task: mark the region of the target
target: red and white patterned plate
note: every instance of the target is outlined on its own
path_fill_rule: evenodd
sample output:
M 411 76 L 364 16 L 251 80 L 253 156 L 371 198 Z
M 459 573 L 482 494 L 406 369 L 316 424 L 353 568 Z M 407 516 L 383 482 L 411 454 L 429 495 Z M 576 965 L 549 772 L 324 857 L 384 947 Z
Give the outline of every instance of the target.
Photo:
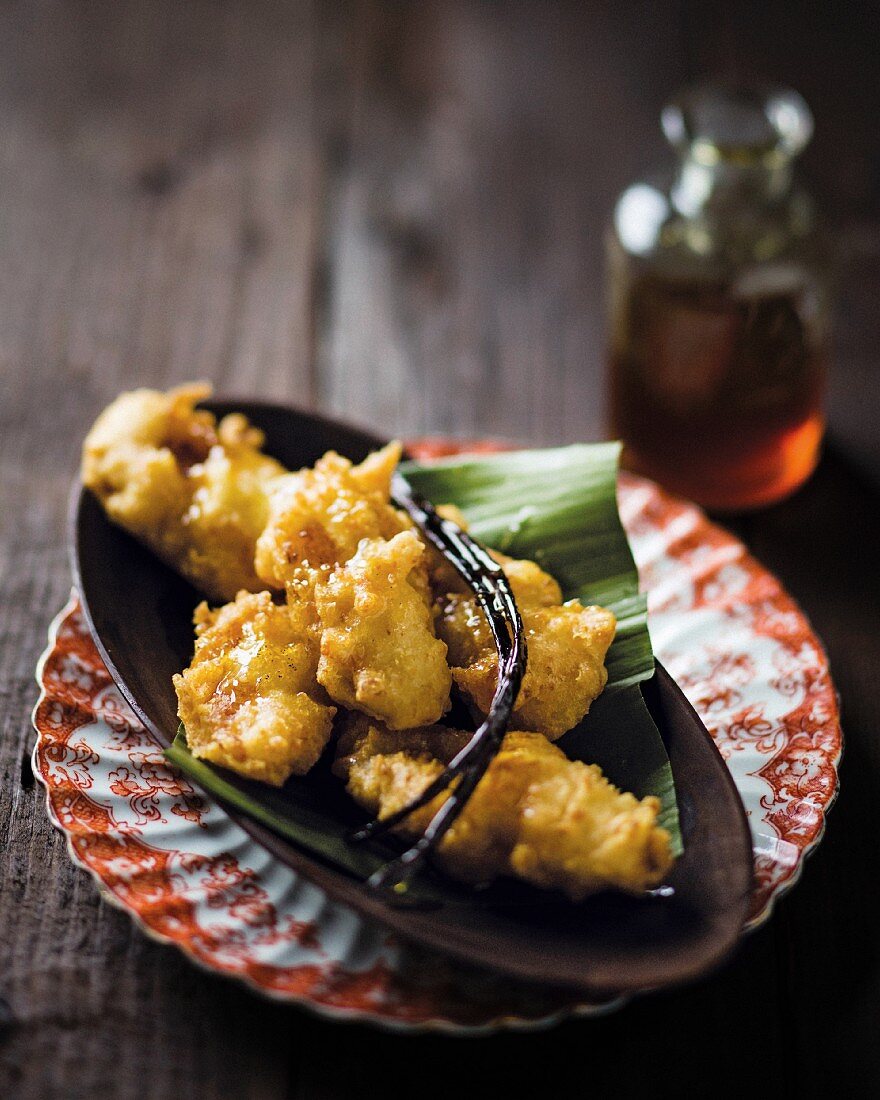
M 176 944 L 204 967 L 243 979 L 259 991 L 340 1017 L 403 1028 L 422 1027 L 471 1032 L 548 1025 L 568 1015 L 602 1013 L 620 1004 L 584 1005 L 574 993 L 521 984 L 406 947 L 279 864 L 164 760 L 160 745 L 136 722 L 113 684 L 90 637 L 75 595 L 55 621 L 37 675 L 41 690 L 33 721 L 38 736 L 33 759 L 35 776 L 45 785 L 49 817 L 65 833 L 74 862 L 90 871 L 108 898 L 133 915 L 150 935 Z M 731 535 L 713 524 L 694 506 L 675 499 L 650 482 L 624 474 L 619 491 L 621 512 L 649 598 L 650 626 L 656 652 L 702 716 L 732 772 L 750 818 L 758 872 L 749 925 L 766 920 L 777 897 L 798 878 L 805 856 L 821 839 L 825 815 L 836 793 L 841 740 L 836 698 L 823 651 L 801 611 L 773 577 Z

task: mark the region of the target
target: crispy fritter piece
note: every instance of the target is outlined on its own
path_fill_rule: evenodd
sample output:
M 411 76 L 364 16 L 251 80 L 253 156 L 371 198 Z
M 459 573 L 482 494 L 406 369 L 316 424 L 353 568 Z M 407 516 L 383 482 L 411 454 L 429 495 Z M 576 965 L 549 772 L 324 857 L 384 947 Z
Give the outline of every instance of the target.
M 195 612 L 196 635 L 195 653 L 190 667 L 174 678 L 179 715 L 185 726 L 188 745 L 195 756 L 274 786 L 281 786 L 291 774 L 304 775 L 316 762 L 329 739 L 335 710 L 316 680 L 318 656 L 315 640 L 289 607 L 275 604 L 269 592 L 249 593 L 242 590 L 233 602 L 213 611 L 203 602 Z
M 511 559 L 495 554 L 511 584 L 523 621 L 528 651 L 527 669 L 511 720 L 523 729 L 542 732 L 553 741 L 579 723 L 608 681 L 604 660 L 615 634 L 616 621 L 612 612 L 597 606 L 583 607 L 576 599 L 563 604 L 558 583 L 534 562 Z M 455 683 L 480 715 L 488 713 L 497 680 L 497 652 L 486 620 L 472 595 L 454 591 L 437 600 L 437 634 L 446 642 Z
M 353 557 L 315 585 L 315 601 L 322 632 L 318 679 L 335 701 L 381 719 L 395 730 L 437 721 L 448 707 L 452 677 L 446 662 L 446 645 L 435 636 L 427 576 L 425 547 L 413 531 L 404 531 L 389 539 L 363 539 Z
M 575 901 L 609 886 L 636 894 L 659 883 L 672 864 L 669 833 L 656 823 L 660 802 L 652 796 L 639 800 L 613 786 L 596 766 L 570 760 L 538 732 L 510 732 L 461 814 L 439 845 L 438 859 L 450 875 L 470 883 L 484 882 L 501 875 L 513 875 L 542 888 L 559 888 Z M 347 781 L 347 790 L 358 803 L 383 820 L 418 796 L 467 742 L 471 734 L 438 726 L 395 732 L 362 717 L 348 717 L 339 741 L 334 771 Z M 420 835 L 446 796 L 442 795 L 409 817 L 399 828 L 407 835 Z
M 228 415 L 218 424 L 213 414 L 193 407 L 211 392 L 208 385 L 192 384 L 165 392 L 142 389 L 121 395 L 99 417 L 83 443 L 82 482 L 97 495 L 110 519 L 137 537 L 214 601 L 232 600 L 239 589 L 258 590 L 264 587 L 253 566 L 256 539 L 268 519 L 267 486 L 284 468 L 260 451 L 264 436 L 239 414 Z
M 411 526 L 409 519 L 389 503 L 391 478 L 401 454 L 400 443 L 390 443 L 357 466 L 334 452 L 328 452 L 312 467 L 288 474 L 275 483 L 271 491 L 268 523 L 257 542 L 255 563 L 257 572 L 270 587 L 286 588 L 297 596 L 313 573 L 347 562 L 355 553 L 362 539 L 388 539 Z
M 563 604 L 559 583 L 533 561 L 511 558 L 497 551 L 489 551 L 507 575 L 522 617 L 528 646 L 528 667 L 512 717 L 523 729 L 542 732 L 553 741 L 579 723 L 608 681 L 603 661 L 614 636 L 616 622 L 613 613 L 597 606 L 583 607 L 577 600 Z M 434 592 L 438 635 L 447 643 L 454 681 L 479 716 L 487 715 L 497 683 L 497 654 L 488 624 L 471 592 L 450 565 L 435 551 L 430 560 L 431 585 Z M 466 519 L 457 507 L 443 504 L 437 511 L 467 530 Z

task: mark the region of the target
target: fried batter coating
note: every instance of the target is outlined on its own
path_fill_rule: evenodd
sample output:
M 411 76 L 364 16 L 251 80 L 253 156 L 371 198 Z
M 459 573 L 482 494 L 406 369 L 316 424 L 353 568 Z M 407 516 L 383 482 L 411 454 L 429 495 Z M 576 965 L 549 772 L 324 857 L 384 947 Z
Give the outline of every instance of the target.
M 256 540 L 268 518 L 267 486 L 284 468 L 260 451 L 264 436 L 239 413 L 227 416 L 218 424 L 213 414 L 193 407 L 211 392 L 208 385 L 192 384 L 165 392 L 143 389 L 123 394 L 100 415 L 83 443 L 82 482 L 98 496 L 109 518 L 137 537 L 214 601 L 232 600 L 239 589 L 258 590 L 264 587 L 253 565 Z
M 449 875 L 469 883 L 485 882 L 501 875 L 513 875 L 542 888 L 559 888 L 575 901 L 609 886 L 636 894 L 659 883 L 672 864 L 669 833 L 657 824 L 659 800 L 651 796 L 640 800 L 615 788 L 596 766 L 570 760 L 538 732 L 510 732 L 464 809 L 439 846 L 438 859 Z M 348 717 L 339 741 L 334 771 L 347 781 L 347 790 L 358 803 L 383 820 L 418 796 L 467 742 L 471 734 L 438 726 L 395 732 L 361 717 Z M 409 817 L 399 829 L 409 835 L 420 835 L 446 796 L 442 795 Z
M 319 679 L 335 701 L 367 712 L 396 728 L 435 721 L 447 709 L 451 681 L 444 644 L 436 639 L 428 587 L 425 549 L 407 516 L 390 505 L 390 481 L 402 451 L 399 444 L 392 442 L 357 466 L 331 451 L 314 465 L 279 479 L 271 492 L 269 521 L 256 546 L 256 570 L 267 584 L 285 587 L 290 607 L 297 607 L 320 642 Z
M 499 554 L 495 555 L 509 580 L 522 617 L 528 649 L 527 669 L 511 720 L 523 729 L 542 732 L 553 741 L 578 724 L 602 691 L 608 678 L 603 662 L 615 634 L 616 621 L 612 612 L 597 606 L 584 607 L 576 599 L 563 604 L 558 583 L 534 562 L 510 559 Z M 454 590 L 437 601 L 437 634 L 446 642 L 455 683 L 481 716 L 488 712 L 497 681 L 497 652 L 486 620 L 472 596 Z
M 268 523 L 257 542 L 255 563 L 258 574 L 269 586 L 298 591 L 312 571 L 329 569 L 354 557 L 361 539 L 388 539 L 411 526 L 409 519 L 389 503 L 391 478 L 401 454 L 400 443 L 390 443 L 357 466 L 334 452 L 328 452 L 312 467 L 288 474 L 275 483 L 271 491 Z
M 174 678 L 179 716 L 186 729 L 188 746 L 195 756 L 274 786 L 280 786 L 293 774 L 303 775 L 315 764 L 330 736 L 335 709 L 316 682 L 318 655 L 314 639 L 286 606 L 274 604 L 270 592 L 249 593 L 242 590 L 234 601 L 212 612 L 204 602 L 197 608 L 195 653 L 190 667 Z
M 446 645 L 435 636 L 428 584 L 425 547 L 413 531 L 404 531 L 389 539 L 363 539 L 353 557 L 315 585 L 315 601 L 322 632 L 318 679 L 335 701 L 381 719 L 394 730 L 435 722 L 448 708 L 452 677 L 446 662 Z

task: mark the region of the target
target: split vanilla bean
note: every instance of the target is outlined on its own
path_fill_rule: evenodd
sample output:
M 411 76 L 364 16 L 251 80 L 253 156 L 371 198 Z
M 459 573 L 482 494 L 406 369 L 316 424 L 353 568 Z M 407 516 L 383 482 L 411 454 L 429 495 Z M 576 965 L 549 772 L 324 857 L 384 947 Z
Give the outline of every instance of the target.
M 459 816 L 502 744 L 526 668 L 527 653 L 523 626 L 511 587 L 504 572 L 484 548 L 457 524 L 441 516 L 430 502 L 413 491 L 401 474 L 395 474 L 392 488 L 394 504 L 405 510 L 428 542 L 437 549 L 468 585 L 487 619 L 498 654 L 498 679 L 488 714 L 467 744 L 415 800 L 383 820 L 374 820 L 351 836 L 353 841 L 362 842 L 387 832 L 448 788 L 454 780 L 458 781 L 417 842 L 371 877 L 368 885 L 398 896 L 405 893 L 407 881 L 424 862 Z

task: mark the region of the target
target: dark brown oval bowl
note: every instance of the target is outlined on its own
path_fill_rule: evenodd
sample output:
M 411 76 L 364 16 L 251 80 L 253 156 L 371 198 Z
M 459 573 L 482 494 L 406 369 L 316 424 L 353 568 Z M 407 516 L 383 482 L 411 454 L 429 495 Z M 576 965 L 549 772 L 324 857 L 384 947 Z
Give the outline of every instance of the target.
M 645 693 L 667 747 L 677 787 L 685 848 L 668 879 L 672 897 L 634 898 L 608 892 L 577 906 L 540 891 L 488 894 L 479 906 L 450 904 L 429 911 L 391 906 L 348 874 L 329 866 L 242 814 L 225 807 L 242 828 L 280 860 L 338 900 L 409 939 L 471 963 L 526 980 L 578 989 L 590 997 L 604 997 L 686 982 L 719 964 L 735 946 L 746 918 L 752 882 L 752 856 L 748 823 L 734 783 L 708 732 L 672 678 L 659 666 Z M 71 539 L 75 579 L 94 638 L 119 689 L 143 724 L 165 744 L 173 739 L 178 723 L 172 675 L 189 663 L 193 646 L 192 613 L 199 594 L 123 531 L 110 523 L 94 496 L 78 488 L 72 504 Z M 291 469 L 309 465 L 330 448 L 358 461 L 384 442 L 363 430 L 272 404 L 228 400 L 206 403 L 217 414 L 240 410 L 266 432 L 266 449 Z

